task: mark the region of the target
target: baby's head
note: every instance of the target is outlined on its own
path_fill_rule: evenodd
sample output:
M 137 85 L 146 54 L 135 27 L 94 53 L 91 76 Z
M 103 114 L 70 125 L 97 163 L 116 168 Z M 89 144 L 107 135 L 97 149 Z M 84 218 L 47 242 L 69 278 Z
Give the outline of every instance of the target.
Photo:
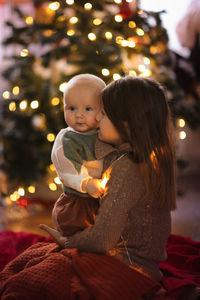
M 101 107 L 101 92 L 106 86 L 103 80 L 96 76 L 91 74 L 81 74 L 72 78 L 68 83 L 65 90 L 64 95 L 64 112 L 65 120 L 68 125 L 75 130 L 79 132 L 92 132 L 98 128 L 98 123 L 96 119 L 96 116 L 99 111 Z

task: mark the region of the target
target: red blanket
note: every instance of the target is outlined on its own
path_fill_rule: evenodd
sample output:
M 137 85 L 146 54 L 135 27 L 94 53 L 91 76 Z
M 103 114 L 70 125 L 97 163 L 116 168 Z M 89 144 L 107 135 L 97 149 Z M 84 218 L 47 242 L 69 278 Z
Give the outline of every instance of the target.
M 114 300 L 129 299 L 142 300 L 144 295 L 147 300 L 153 299 L 158 300 L 164 299 L 162 295 L 156 295 L 158 290 L 162 287 L 158 283 L 142 273 L 129 267 L 123 263 L 107 255 L 81 252 L 80 254 L 76 249 L 62 249 L 54 243 L 47 243 L 43 242 L 31 246 L 14 260 L 7 264 L 0 274 L 0 295 L 2 300 L 15 299 L 25 300 L 33 299 L 42 300 L 46 299 L 51 300 L 62 300 L 66 299 L 73 300 L 77 299 L 82 300 Z
M 81 279 L 81 284 L 78 284 L 79 288 L 77 293 L 83 293 L 84 296 L 89 292 L 90 294 L 96 291 L 97 295 L 97 299 L 106 299 L 102 292 L 111 292 L 101 287 L 103 286 L 111 287 L 119 295 L 119 299 L 133 299 L 131 298 L 123 298 L 118 289 L 124 292 L 123 287 L 127 286 L 122 284 L 125 277 L 125 282 L 129 285 L 132 281 L 134 276 L 133 273 L 127 273 L 127 268 L 121 272 L 121 264 L 115 267 L 120 269 L 120 275 L 113 277 L 115 273 L 109 273 L 109 270 L 116 271 L 110 264 L 110 259 L 109 262 L 99 259 L 100 255 L 83 253 L 79 254 L 76 250 L 62 250 L 55 260 L 55 243 L 49 243 L 50 239 L 40 235 L 25 233 L 24 232 L 16 233 L 9 231 L 0 232 L 0 270 L 10 261 L 21 253 L 27 248 L 32 245 L 39 242 L 47 242 L 35 245 L 32 251 L 37 251 L 38 245 L 42 246 L 41 250 L 46 254 L 52 253 L 55 265 L 59 265 L 59 273 L 55 272 L 53 276 L 66 286 L 66 282 L 62 282 L 63 274 L 60 268 L 63 264 L 63 256 L 65 261 L 64 266 L 68 262 L 67 269 L 73 279 L 69 285 L 74 286 L 76 291 L 77 284 Z M 171 235 L 168 241 L 167 248 L 168 257 L 167 261 L 161 263 L 160 267 L 164 275 L 163 280 L 163 284 L 167 291 L 167 295 L 172 299 L 183 299 L 183 295 L 189 294 L 196 287 L 200 287 L 200 242 L 195 242 L 190 239 L 175 235 Z M 33 269 L 38 264 L 36 256 L 32 262 L 23 262 L 21 266 L 21 271 L 24 267 L 24 263 Z M 106 265 L 108 269 L 103 276 L 104 282 L 100 280 L 98 276 L 94 275 L 101 273 L 102 268 L 101 264 Z M 62 299 L 56 297 L 53 291 L 57 291 L 54 283 L 51 287 L 46 286 L 47 290 L 52 292 L 54 299 Z M 93 256 L 92 260 L 94 264 L 90 265 L 90 272 L 87 272 L 89 257 Z M 30 273 L 29 276 L 25 276 L 28 280 L 27 285 L 29 286 L 32 279 Z M 13 285 L 18 284 L 14 276 Z M 85 296 L 79 299 L 91 299 Z M 45 272 L 44 277 L 48 274 L 47 268 Z M 114 281 L 118 286 L 112 286 Z M 104 279 L 106 273 L 109 277 Z M 40 291 L 43 291 L 42 285 L 42 281 Z M 97 287 L 100 286 L 101 294 Z M 22 275 L 26 274 L 26 269 Z M 72 272 L 77 274 L 72 276 Z M 90 287 L 85 290 L 85 286 Z M 98 298 L 99 294 L 103 298 Z M 17 298 L 8 298 L 11 299 L 19 299 Z M 109 278 L 113 278 L 110 282 Z M 71 268 L 68 267 L 71 263 Z M 127 276 L 131 274 L 130 278 Z M 91 284 L 91 277 L 93 283 Z

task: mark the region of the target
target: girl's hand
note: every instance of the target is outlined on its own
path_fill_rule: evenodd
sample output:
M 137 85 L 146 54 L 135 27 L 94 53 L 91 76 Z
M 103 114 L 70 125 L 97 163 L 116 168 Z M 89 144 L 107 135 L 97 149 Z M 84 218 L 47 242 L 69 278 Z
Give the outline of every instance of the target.
M 85 189 L 86 189 L 87 193 L 91 195 L 92 197 L 97 198 L 101 196 L 104 192 L 104 190 L 102 186 L 100 185 L 101 181 L 102 180 L 96 179 L 89 179 L 87 182 Z
M 44 224 L 40 224 L 40 229 L 44 230 L 45 231 L 50 235 L 54 242 L 58 244 L 60 246 L 64 248 L 65 248 L 65 242 L 67 238 L 63 236 L 62 236 L 60 232 Z

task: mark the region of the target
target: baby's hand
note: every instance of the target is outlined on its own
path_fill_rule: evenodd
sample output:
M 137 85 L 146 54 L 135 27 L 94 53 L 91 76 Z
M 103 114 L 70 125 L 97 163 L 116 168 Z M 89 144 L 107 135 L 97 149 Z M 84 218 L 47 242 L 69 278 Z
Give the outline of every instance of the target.
M 86 184 L 85 189 L 89 195 L 90 194 L 92 197 L 96 198 L 100 197 L 104 192 L 104 190 L 102 186 L 100 185 L 101 181 L 102 180 L 97 179 L 89 179 Z

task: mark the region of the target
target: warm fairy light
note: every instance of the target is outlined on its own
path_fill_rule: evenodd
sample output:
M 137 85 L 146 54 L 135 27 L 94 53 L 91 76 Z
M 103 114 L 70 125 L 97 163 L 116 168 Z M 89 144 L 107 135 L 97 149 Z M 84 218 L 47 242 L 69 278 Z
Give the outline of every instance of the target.
M 16 104 L 13 100 L 11 103 L 10 101 L 9 108 L 10 111 L 15 111 L 16 109 Z
M 55 171 L 55 168 L 54 164 L 51 164 L 49 167 L 52 172 Z
M 116 80 L 120 79 L 121 78 L 120 74 L 116 73 L 113 74 L 113 79 Z
M 106 191 L 106 185 L 110 177 L 111 169 L 110 167 L 109 169 L 108 169 L 103 173 L 101 183 L 100 181 L 100 185 L 104 190 L 104 194 Z
M 49 183 L 49 189 L 52 191 L 56 191 L 57 189 L 57 187 L 55 183 Z
M 62 183 L 59 178 L 60 177 L 55 177 L 54 180 L 55 183 L 58 184 L 62 184 Z
M 51 99 L 51 105 L 56 106 L 60 103 L 60 99 L 57 97 L 55 97 Z
M 14 95 L 18 95 L 20 90 L 19 87 L 20 86 L 14 86 L 12 90 L 12 92 Z
M 137 27 L 136 32 L 139 36 L 143 36 L 144 35 L 144 31 L 140 28 L 138 28 Z
M 71 24 L 76 24 L 78 22 L 78 18 L 74 16 L 70 18 L 69 21 Z
M 13 202 L 17 201 L 20 197 L 19 193 L 16 191 L 14 193 L 10 195 L 11 202 L 12 200 Z
M 150 46 L 150 53 L 152 54 L 156 54 L 158 52 L 158 48 L 155 46 Z
M 59 85 L 59 90 L 62 92 L 64 92 L 67 85 L 67 82 L 64 82 Z
M 49 142 L 53 142 L 55 139 L 55 135 L 53 133 L 49 133 L 48 135 L 47 133 L 47 139 Z
M 69 36 L 73 36 L 75 33 L 76 32 L 72 29 L 68 29 L 70 30 L 67 30 L 67 35 Z
M 178 122 L 178 126 L 182 128 L 185 126 L 185 120 L 183 119 L 179 119 Z
M 118 14 L 117 15 L 116 14 L 114 18 L 116 22 L 122 22 L 123 20 L 122 16 Z
M 131 76 L 136 77 L 137 75 L 137 74 L 134 70 L 130 70 L 129 72 L 129 76 Z
M 27 100 L 22 100 L 19 105 L 19 107 L 22 111 L 25 110 L 26 110 L 28 102 L 27 104 Z
M 37 100 L 33 100 L 30 104 L 31 108 L 33 109 L 37 109 L 39 106 L 39 101 Z
M 29 52 L 28 49 L 22 49 L 20 53 L 21 58 L 22 57 L 24 57 L 28 56 Z
M 140 65 L 139 64 L 138 69 L 140 72 L 144 72 L 146 68 L 144 65 Z
M 18 192 L 20 196 L 24 196 L 25 195 L 25 191 L 24 188 L 20 187 L 18 190 Z
M 28 192 L 33 194 L 34 192 L 35 194 L 35 186 L 32 185 L 28 187 Z
M 73 5 L 74 4 L 74 0 L 66 0 L 66 3 L 69 5 Z
M 85 10 L 91 10 L 92 8 L 92 4 L 88 2 L 87 4 L 86 2 L 84 6 Z
M 93 20 L 93 24 L 97 26 L 101 24 L 102 23 L 102 19 L 98 18 L 96 18 Z
M 113 1 L 117 4 L 121 4 L 122 2 L 122 0 L 115 0 Z
M 96 35 L 93 33 L 89 33 L 88 35 L 88 39 L 92 41 L 96 40 Z
M 67 18 L 63 15 L 62 15 L 58 17 L 57 20 L 59 22 L 64 22 L 66 19 Z
M 179 139 L 181 139 L 182 140 L 186 138 L 186 132 L 184 131 L 180 131 L 179 134 Z
M 126 0 L 127 3 L 132 3 L 133 0 Z
M 4 91 L 2 94 L 3 98 L 5 99 L 9 99 L 10 97 L 10 92 L 8 91 Z
M 31 25 L 32 24 L 34 19 L 33 18 L 32 16 L 29 16 L 25 18 L 25 21 L 27 25 Z
M 116 42 L 117 44 L 121 44 L 121 42 L 125 39 L 121 36 L 117 36 L 116 38 Z
M 107 68 L 104 68 L 101 70 L 102 74 L 102 75 L 107 76 L 111 73 L 110 72 Z
M 150 63 L 150 59 L 148 57 L 144 57 L 144 63 L 149 65 Z
M 143 14 L 143 10 L 138 10 L 138 14 L 141 14 L 139 15 Z
M 108 39 L 112 39 L 112 33 L 110 32 L 105 32 L 105 37 Z
M 47 37 L 49 37 L 55 32 L 52 30 L 48 29 L 43 31 L 43 35 Z
M 134 48 L 136 45 L 134 41 L 130 40 L 129 42 L 128 40 L 128 47 L 130 48 Z
M 123 47 L 127 47 L 128 45 L 128 41 L 126 40 L 122 40 L 121 43 L 122 48 Z
M 57 1 L 51 3 L 47 6 L 52 10 L 55 11 L 59 9 L 60 5 L 61 4 Z
M 136 27 L 136 23 L 133 21 L 129 21 L 128 26 L 130 28 L 135 28 Z
M 150 77 L 152 75 L 152 71 L 149 69 L 145 69 L 141 75 L 143 76 L 141 77 Z

